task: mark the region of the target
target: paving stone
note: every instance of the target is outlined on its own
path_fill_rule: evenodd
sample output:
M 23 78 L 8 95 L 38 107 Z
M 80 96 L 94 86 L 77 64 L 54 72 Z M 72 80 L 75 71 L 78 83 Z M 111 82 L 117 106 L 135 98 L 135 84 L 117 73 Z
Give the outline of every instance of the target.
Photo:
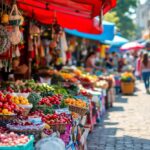
M 95 127 L 93 133 L 89 135 L 88 146 L 88 150 L 150 150 L 150 113 L 149 109 L 150 105 L 150 96 L 145 94 L 140 90 L 144 90 L 143 85 L 144 84 L 138 84 L 138 88 L 140 89 L 137 94 L 139 96 L 117 96 L 116 102 L 114 103 L 114 107 L 109 110 L 104 117 L 104 121 L 98 126 Z M 95 149 L 92 148 L 94 147 Z

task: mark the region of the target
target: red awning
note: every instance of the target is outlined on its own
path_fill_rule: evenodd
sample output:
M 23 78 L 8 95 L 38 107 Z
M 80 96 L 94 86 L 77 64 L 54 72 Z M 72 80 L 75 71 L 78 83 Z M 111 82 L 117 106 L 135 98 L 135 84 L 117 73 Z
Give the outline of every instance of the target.
M 41 22 L 41 23 L 48 24 L 52 23 L 55 17 L 60 25 L 63 27 L 70 29 L 75 29 L 81 32 L 89 33 L 98 34 L 102 31 L 101 27 L 96 23 L 94 22 L 94 18 L 95 16 L 99 16 L 101 13 L 102 8 L 104 12 L 105 13 L 116 5 L 116 0 L 17 0 L 18 6 L 24 11 L 27 16 L 32 17 L 37 20 Z

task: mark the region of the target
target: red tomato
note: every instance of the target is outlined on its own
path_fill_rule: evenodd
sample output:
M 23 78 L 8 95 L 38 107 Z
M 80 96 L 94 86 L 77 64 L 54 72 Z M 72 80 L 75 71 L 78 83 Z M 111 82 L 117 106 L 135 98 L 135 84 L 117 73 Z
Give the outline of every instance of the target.
M 3 106 L 3 103 L 1 101 L 0 103 L 0 108 L 4 107 Z

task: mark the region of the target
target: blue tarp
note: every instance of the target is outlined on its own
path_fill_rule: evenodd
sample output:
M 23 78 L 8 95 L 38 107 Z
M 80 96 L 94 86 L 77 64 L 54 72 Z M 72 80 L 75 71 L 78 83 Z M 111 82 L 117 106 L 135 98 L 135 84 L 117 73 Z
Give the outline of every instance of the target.
M 115 35 L 113 40 L 111 41 L 108 40 L 108 42 L 106 39 L 105 43 L 110 45 L 113 46 L 119 47 L 128 42 L 128 40 L 118 35 Z
M 109 53 L 110 52 L 119 52 L 120 51 L 120 47 L 126 43 L 129 42 L 128 40 L 118 35 L 115 35 L 113 40 L 111 41 L 105 41 L 105 43 L 110 45 Z
M 76 36 L 89 39 L 94 40 L 96 40 L 102 42 L 106 40 L 112 40 L 114 37 L 115 28 L 115 24 L 114 23 L 106 22 L 108 21 L 103 21 L 103 33 L 101 34 L 88 34 L 81 32 L 76 31 L 78 30 L 71 30 L 66 28 L 64 29 L 66 33 L 71 34 L 75 36 Z M 85 25 L 86 27 L 86 24 L 82 24 Z

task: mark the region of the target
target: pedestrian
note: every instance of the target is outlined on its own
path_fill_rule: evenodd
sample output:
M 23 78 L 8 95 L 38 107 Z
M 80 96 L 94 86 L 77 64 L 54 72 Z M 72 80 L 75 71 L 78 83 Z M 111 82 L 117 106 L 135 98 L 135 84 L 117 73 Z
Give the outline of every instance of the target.
M 147 53 L 146 52 L 143 56 L 141 67 L 142 76 L 146 90 L 147 93 L 150 93 L 149 89 L 150 91 L 150 60 Z
M 137 79 L 141 80 L 142 78 L 141 71 L 141 67 L 143 56 L 143 52 L 141 52 L 138 57 L 136 61 L 135 74 L 135 75 L 137 78 Z
M 118 63 L 119 59 L 118 54 L 117 56 L 116 52 L 112 52 L 112 57 L 114 65 L 113 67 L 116 72 L 118 68 Z
M 122 72 L 123 68 L 126 64 L 125 63 L 125 58 L 124 60 L 123 56 L 120 56 L 119 60 L 118 61 L 118 72 Z

